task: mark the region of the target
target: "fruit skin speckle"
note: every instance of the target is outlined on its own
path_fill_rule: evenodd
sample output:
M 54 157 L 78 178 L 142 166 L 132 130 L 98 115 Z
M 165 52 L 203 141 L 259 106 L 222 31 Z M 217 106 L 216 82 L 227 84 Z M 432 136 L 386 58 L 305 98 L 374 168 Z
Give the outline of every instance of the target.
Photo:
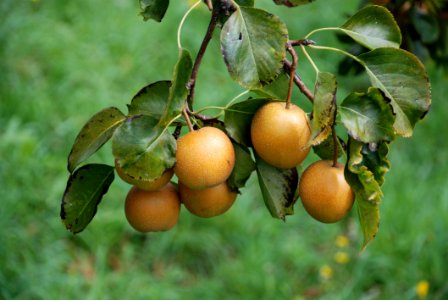
M 344 174 L 344 166 L 340 164 L 333 168 L 333 162 L 329 160 L 320 160 L 310 165 L 303 173 L 300 179 L 299 186 L 299 195 L 305 209 L 312 217 L 321 222 L 326 223 L 334 223 L 345 217 L 351 209 L 353 205 L 355 196 L 351 188 L 345 179 Z
M 208 218 L 218 216 L 228 211 L 235 201 L 237 197 L 237 193 L 231 191 L 226 182 L 220 184 L 203 190 L 191 190 L 180 182 L 179 183 L 179 192 L 182 202 L 189 212 L 199 217 Z
M 175 186 L 169 183 L 158 191 L 146 191 L 134 186 L 130 190 L 126 198 L 125 205 L 125 215 L 130 225 L 136 230 L 142 232 L 166 231 L 174 227 L 178 222 L 180 211 L 180 200 Z
M 223 131 L 217 128 L 211 127 L 204 127 L 196 131 L 192 131 L 181 137 L 177 140 L 176 163 L 174 168 L 174 172 L 182 183 L 190 188 L 197 190 L 215 186 L 226 181 L 233 169 L 235 162 L 235 155 L 233 146 L 231 141 Z
M 310 147 L 304 147 L 308 144 L 311 134 L 311 129 L 307 115 L 302 109 L 292 103 L 288 109 L 285 108 L 285 102 L 270 102 L 261 107 L 255 114 L 252 120 L 251 127 L 251 139 L 256 153 L 266 162 L 275 167 L 283 169 L 288 169 L 298 166 L 306 157 L 310 151 Z

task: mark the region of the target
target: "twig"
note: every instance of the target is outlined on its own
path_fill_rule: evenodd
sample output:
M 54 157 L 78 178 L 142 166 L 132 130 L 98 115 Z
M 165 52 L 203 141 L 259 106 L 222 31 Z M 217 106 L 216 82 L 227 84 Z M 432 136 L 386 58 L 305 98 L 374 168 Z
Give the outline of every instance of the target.
M 315 41 L 308 39 L 301 39 L 299 40 L 290 40 L 288 43 L 292 46 L 304 46 L 315 45 L 316 43 Z
M 300 77 L 296 74 L 295 74 L 293 79 L 295 84 L 297 85 L 300 90 L 309 100 L 312 104 L 314 101 L 314 96 L 312 92 L 307 88 L 305 84 Z M 285 59 L 283 62 L 283 67 L 286 73 L 291 73 L 292 63 Z
M 293 84 L 296 73 L 297 64 L 298 58 L 297 54 L 294 49 L 289 42 L 287 45 L 287 51 L 290 53 L 293 60 L 291 65 L 290 72 L 289 70 L 290 77 L 286 102 L 286 109 L 289 109 L 291 103 L 292 89 Z
M 181 133 L 182 126 L 181 125 L 177 125 L 175 128 L 175 130 L 173 134 L 173 137 L 177 140 L 179 137 Z
M 218 117 L 216 117 L 206 116 L 206 115 L 195 112 L 190 111 L 190 109 L 188 108 L 186 108 L 187 113 L 192 116 L 205 122 L 210 121 L 218 120 Z
M 192 112 L 187 108 L 186 111 L 189 115 L 193 116 L 197 119 L 201 120 L 204 124 L 205 125 L 213 126 L 213 125 L 217 124 L 221 126 L 224 126 L 224 122 L 220 120 L 219 121 L 219 117 L 215 117 L 207 116 L 203 114 Z
M 196 80 L 198 75 L 199 68 L 206 50 L 209 43 L 213 35 L 217 22 L 219 15 L 219 9 L 213 9 L 211 18 L 205 35 L 199 50 L 196 57 L 193 67 L 191 76 L 187 86 L 189 90 L 189 93 L 187 99 L 187 103 L 192 110 L 193 107 L 195 91 Z

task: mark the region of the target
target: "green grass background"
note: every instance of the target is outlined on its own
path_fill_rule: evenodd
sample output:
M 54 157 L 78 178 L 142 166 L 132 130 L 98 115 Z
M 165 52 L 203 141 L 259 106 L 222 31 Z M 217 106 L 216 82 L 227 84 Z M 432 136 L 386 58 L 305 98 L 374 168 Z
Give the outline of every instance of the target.
M 156 80 L 169 79 L 177 57 L 176 33 L 177 25 L 188 6 L 185 0 L 173 1 L 163 23 L 143 22 L 138 15 L 138 1 L 118 0 L 105 1 L 1 0 L 0 8 L 0 299 L 417 299 L 415 288 L 418 281 L 425 280 L 430 284 L 428 299 L 448 299 L 448 143 L 446 121 L 448 84 L 446 76 L 431 63 L 428 68 L 432 84 L 433 105 L 428 116 L 416 129 L 412 139 L 400 139 L 392 145 L 390 157 L 392 168 L 386 177 L 379 235 L 363 253 L 359 252 L 362 240 L 355 212 L 342 222 L 334 225 L 320 224 L 306 215 L 298 202 L 295 213 L 285 223 L 271 218 L 264 206 L 254 175 L 232 209 L 225 215 L 212 219 L 200 219 L 183 210 L 178 226 L 169 232 L 143 235 L 133 232 L 123 216 L 123 200 L 130 186 L 116 180 L 101 204 L 94 220 L 84 232 L 75 236 L 66 231 L 59 218 L 60 201 L 67 180 L 66 157 L 78 131 L 89 117 L 104 107 L 115 106 L 126 112 L 126 104 L 141 87 Z M 356 8 L 356 1 L 321 1 L 293 10 L 275 6 L 269 1 L 259 1 L 258 5 L 279 15 L 288 25 L 291 38 L 301 38 L 313 28 L 339 25 Z M 219 49 L 219 39 L 216 35 L 204 60 L 197 87 L 196 107 L 222 105 L 243 90 L 228 77 Z M 182 45 L 196 53 L 208 21 L 208 12 L 203 8 L 193 12 L 182 32 Z M 321 70 L 334 71 L 339 56 L 323 52 L 311 52 Z M 309 86 L 313 84 L 314 73 L 302 55 L 298 69 Z M 357 86 L 362 79 L 339 78 L 340 93 Z M 110 144 L 90 160 L 111 163 Z M 336 41 L 332 35 L 322 34 L 315 37 L 319 43 L 335 45 Z M 334 243 L 339 235 L 348 236 L 350 243 L 344 249 Z M 349 258 L 348 264 L 339 264 L 334 257 L 337 252 L 345 252 Z M 305 98 L 297 93 L 294 101 L 308 109 Z M 332 277 L 321 276 L 323 266 L 332 270 Z

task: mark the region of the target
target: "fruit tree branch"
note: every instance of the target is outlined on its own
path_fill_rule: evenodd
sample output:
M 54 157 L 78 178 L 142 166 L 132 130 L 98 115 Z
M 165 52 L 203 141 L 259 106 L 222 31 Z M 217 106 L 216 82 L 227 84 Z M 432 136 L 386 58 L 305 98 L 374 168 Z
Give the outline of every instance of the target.
M 199 69 L 200 66 L 208 45 L 213 35 L 213 33 L 216 27 L 219 14 L 219 9 L 213 9 L 210 21 L 205 35 L 195 60 L 189 82 L 188 81 L 187 88 L 189 89 L 189 93 L 187 99 L 187 103 L 192 110 L 194 99 L 195 91 L 195 87 Z
M 312 92 L 307 88 L 305 84 L 302 80 L 297 73 L 296 73 L 293 78 L 294 82 L 298 87 L 300 90 L 310 101 L 312 104 L 314 101 L 314 96 Z M 283 68 L 287 73 L 291 74 L 292 63 L 285 59 L 283 62 Z
M 292 46 L 306 46 L 313 45 L 317 44 L 312 40 L 308 39 L 301 39 L 299 40 L 290 40 L 289 43 Z

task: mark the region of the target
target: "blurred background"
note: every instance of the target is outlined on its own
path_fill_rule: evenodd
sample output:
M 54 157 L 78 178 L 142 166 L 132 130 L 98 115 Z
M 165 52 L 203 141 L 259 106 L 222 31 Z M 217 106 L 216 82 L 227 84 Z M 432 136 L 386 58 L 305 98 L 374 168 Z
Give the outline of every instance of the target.
M 143 235 L 132 230 L 125 220 L 122 204 L 130 186 L 117 179 L 100 205 L 97 215 L 85 231 L 75 236 L 66 231 L 59 217 L 60 203 L 67 179 L 66 159 L 78 131 L 93 114 L 106 107 L 115 106 L 126 112 L 126 104 L 139 89 L 151 82 L 170 78 L 177 56 L 176 31 L 180 20 L 192 1 L 173 1 L 162 23 L 141 20 L 138 0 L 87 1 L 31 0 L 21 1 L 1 0 L 0 8 L 0 299 L 318 299 L 433 299 L 448 299 L 448 143 L 446 123 L 448 85 L 447 75 L 429 60 L 427 66 L 432 85 L 433 105 L 427 118 L 418 125 L 412 138 L 399 140 L 392 145 L 390 154 L 391 170 L 386 176 L 379 234 L 364 252 L 360 252 L 362 238 L 355 209 L 341 224 L 325 225 L 311 219 L 297 202 L 294 214 L 284 222 L 271 218 L 265 207 L 254 175 L 230 211 L 220 217 L 203 219 L 190 215 L 184 208 L 178 225 L 169 232 Z M 339 26 L 357 8 L 358 0 L 340 1 L 328 0 L 293 9 L 275 6 L 271 1 L 258 1 L 257 6 L 273 12 L 287 22 L 291 39 L 299 39 L 315 28 Z M 222 105 L 244 90 L 229 79 L 219 49 L 219 35 L 216 34 L 204 59 L 197 84 L 196 109 L 209 105 Z M 209 12 L 203 7 L 195 10 L 187 20 L 182 32 L 182 44 L 194 54 L 198 49 L 208 21 Z M 310 51 L 321 70 L 336 72 L 341 57 L 331 53 Z M 339 102 L 348 91 L 361 88 L 365 80 L 363 76 L 339 77 Z M 308 85 L 312 88 L 315 74 L 301 55 L 298 70 Z M 112 164 L 110 143 L 89 160 Z M 321 44 L 339 46 L 333 34 L 321 33 L 314 38 Z M 310 111 L 307 100 L 297 93 L 293 101 Z M 311 154 L 309 161 L 317 159 Z

